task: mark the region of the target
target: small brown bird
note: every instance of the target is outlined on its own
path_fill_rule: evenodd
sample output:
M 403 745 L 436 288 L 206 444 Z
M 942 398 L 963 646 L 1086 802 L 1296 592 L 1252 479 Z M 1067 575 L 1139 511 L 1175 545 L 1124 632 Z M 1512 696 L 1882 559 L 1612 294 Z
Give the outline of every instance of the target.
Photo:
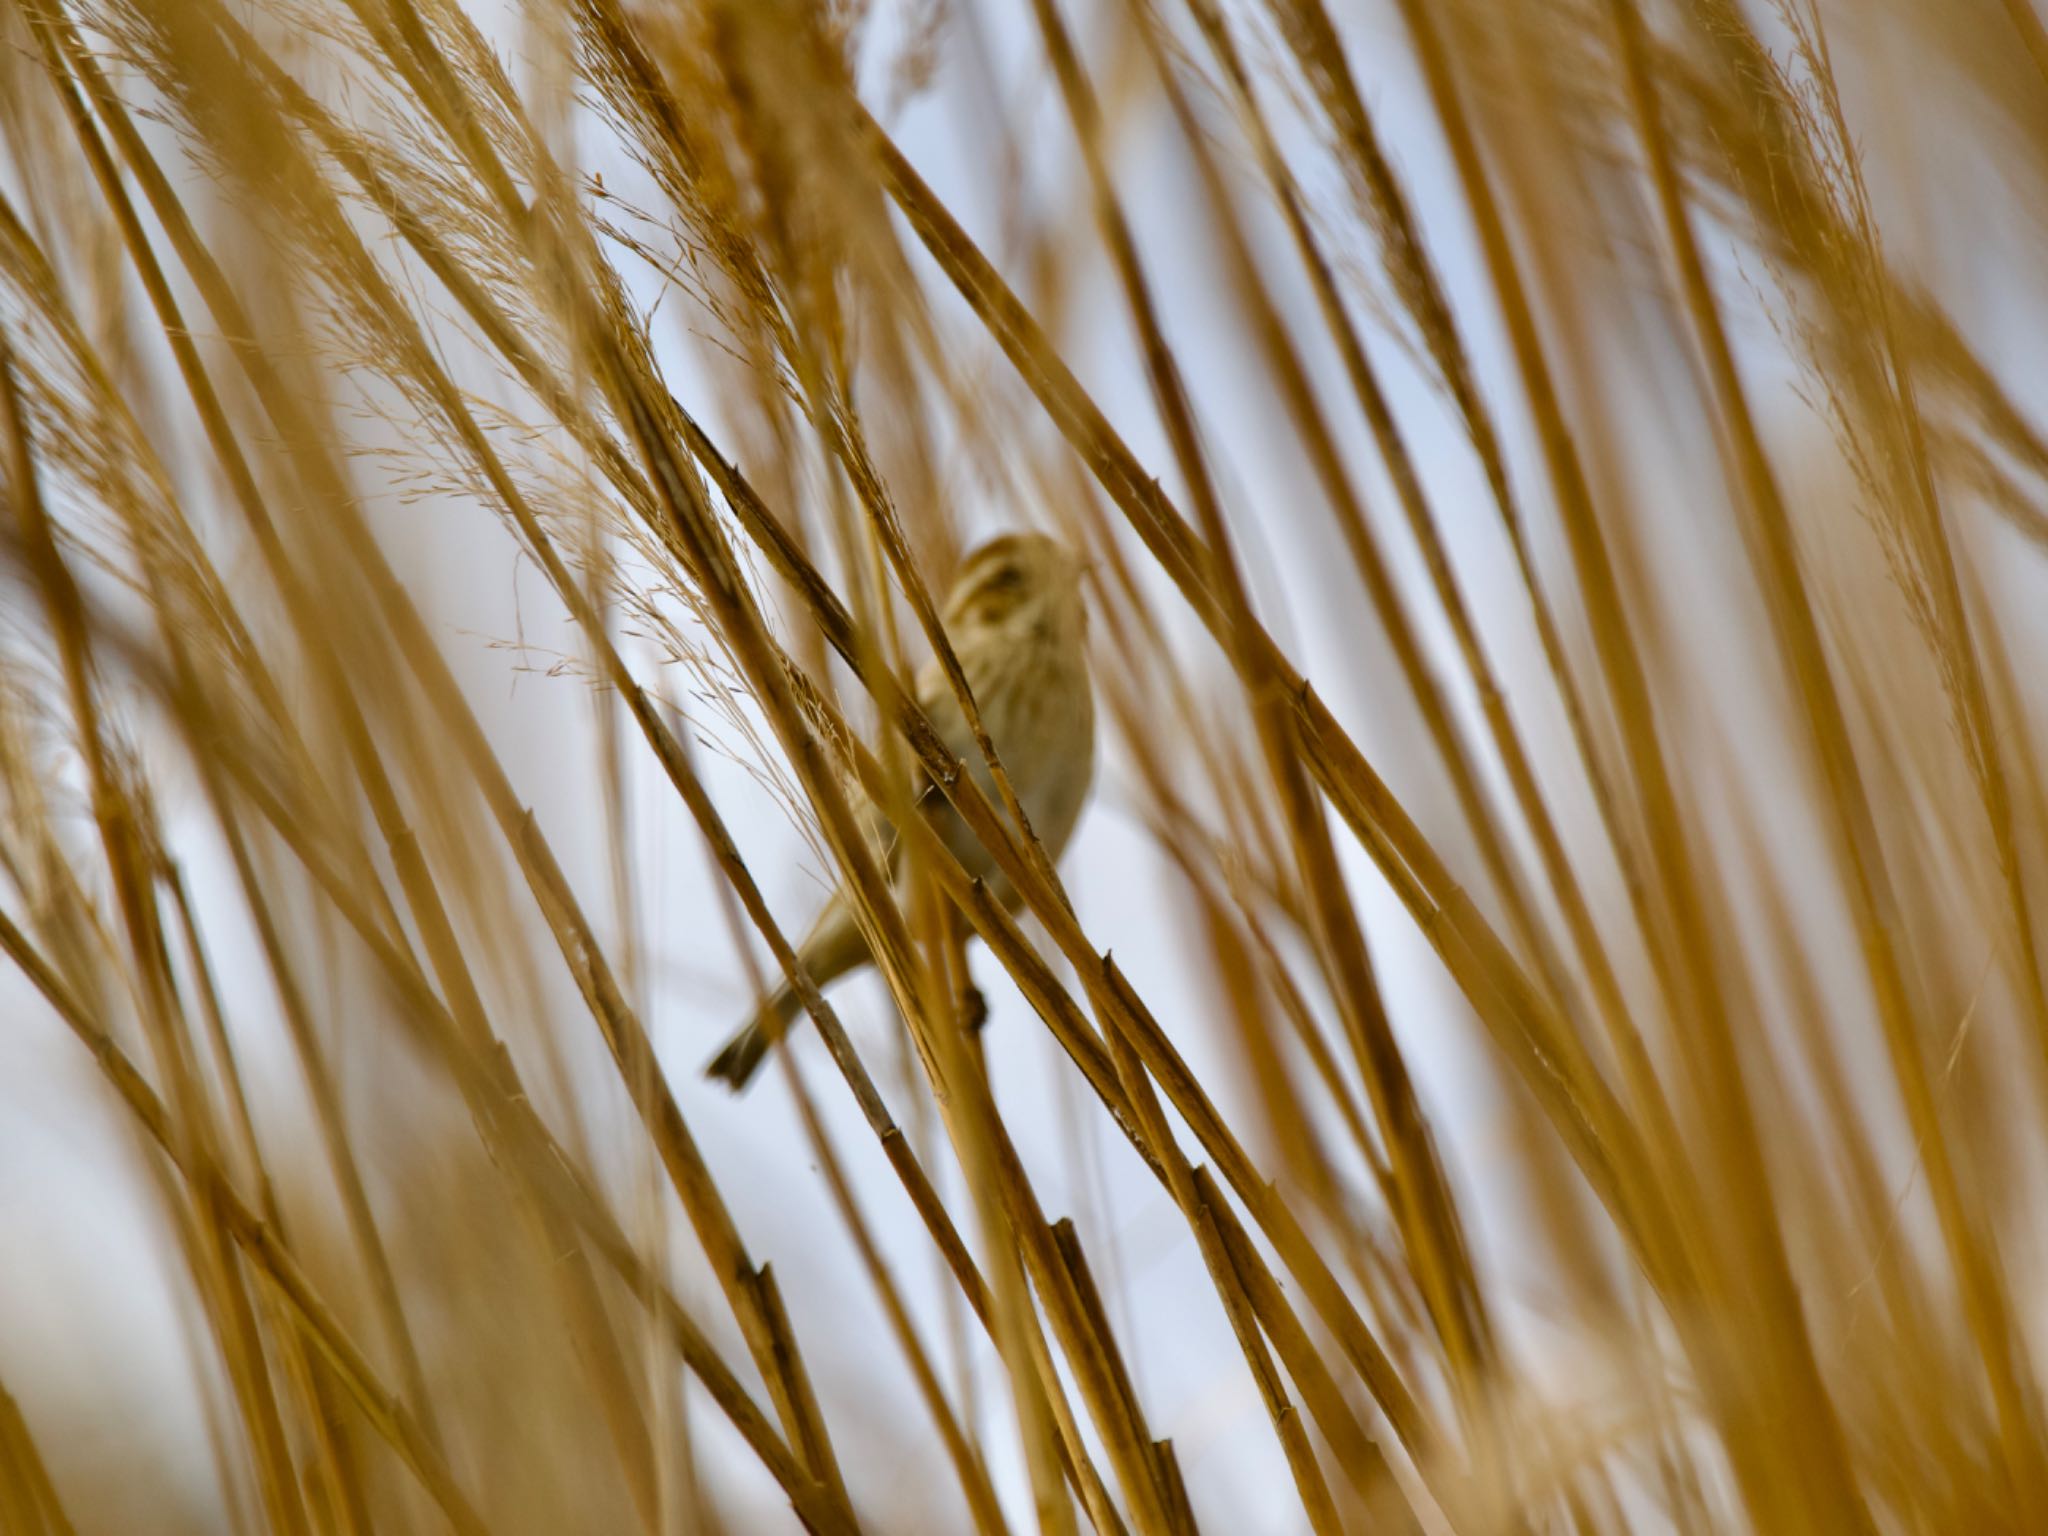
M 1051 858 L 1059 858 L 1080 815 L 1093 776 L 1094 708 L 1085 647 L 1086 616 L 1081 587 L 1084 564 L 1059 543 L 1041 534 L 1002 535 L 977 549 L 964 561 L 940 615 L 986 728 L 1037 837 Z M 802 1008 L 785 980 L 713 1058 L 706 1074 L 742 1089 Z M 844 891 L 835 894 L 798 950 L 809 976 L 821 987 L 873 960 Z M 919 675 L 916 695 L 944 743 L 961 759 L 990 803 L 1001 805 L 991 776 L 954 692 L 934 659 Z M 923 796 L 939 835 L 969 874 L 990 879 L 992 892 L 1013 911 L 1018 899 L 979 841 L 941 797 Z

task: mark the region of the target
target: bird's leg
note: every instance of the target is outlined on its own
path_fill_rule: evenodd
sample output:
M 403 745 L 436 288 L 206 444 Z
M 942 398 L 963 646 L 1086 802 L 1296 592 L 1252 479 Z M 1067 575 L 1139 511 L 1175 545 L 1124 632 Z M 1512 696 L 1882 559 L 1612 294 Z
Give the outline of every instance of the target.
M 987 1021 L 988 1007 L 984 996 L 970 978 L 963 989 L 960 1000 L 963 1025 L 971 1033 L 979 1032 Z
M 961 1024 L 969 1035 L 977 1034 L 986 1022 L 988 1014 L 987 1002 L 974 982 L 966 947 L 971 934 L 960 907 L 948 902 L 941 905 L 946 980 L 958 982 L 957 1000 Z

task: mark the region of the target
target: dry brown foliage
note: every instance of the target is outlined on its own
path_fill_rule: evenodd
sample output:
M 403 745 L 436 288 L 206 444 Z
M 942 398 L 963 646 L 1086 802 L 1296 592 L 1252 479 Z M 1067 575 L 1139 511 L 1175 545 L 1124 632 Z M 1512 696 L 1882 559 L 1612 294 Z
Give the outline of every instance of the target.
M 2048 454 L 2027 341 L 2047 319 L 2048 35 L 2034 0 L 904 0 L 528 0 L 0 0 L 0 922 L 11 1104 L 47 1100 L 67 1153 L 5 1174 L 120 1230 L 152 1269 L 97 1276 L 59 1332 L 126 1291 L 177 1361 L 27 1352 L 35 1241 L 1 1257 L 0 1531 L 55 1532 L 977 1531 L 2034 1532 L 2048 1529 L 2040 1309 L 2048 1142 L 2048 790 L 2040 754 Z M 1031 521 L 1091 553 L 1109 815 L 1146 838 L 1161 882 L 1045 860 L 1009 793 L 982 798 L 903 685 L 941 638 L 931 596 L 976 537 Z M 891 1050 L 797 977 L 814 1024 L 741 1108 L 693 1080 L 702 1055 L 791 951 L 776 803 L 862 906 L 908 1046 Z M 1193 1281 L 1173 1302 L 1051 1172 L 1059 1145 L 1128 1174 Z M 1198 1414 L 1147 1377 L 1154 1308 L 1236 1402 L 1234 1455 L 1173 1440 Z M 1037 1124 L 970 1024 L 969 954 L 1011 979 L 991 1023 L 1058 1083 L 1067 1123 Z M 1011 919 L 904 807 L 919 774 L 941 786 L 1026 900 Z M 868 836 L 870 801 L 907 829 L 908 901 Z M 677 857 L 705 874 L 688 929 L 660 898 Z M 842 1230 L 806 1236 L 774 1212 L 800 1187 Z M 1166 936 L 1120 964 L 1136 908 L 1164 900 Z M 181 1419 L 183 1463 L 118 1428 Z M 663 957 L 743 986 L 685 985 Z M 1446 1096 L 1443 1051 L 1479 1086 Z

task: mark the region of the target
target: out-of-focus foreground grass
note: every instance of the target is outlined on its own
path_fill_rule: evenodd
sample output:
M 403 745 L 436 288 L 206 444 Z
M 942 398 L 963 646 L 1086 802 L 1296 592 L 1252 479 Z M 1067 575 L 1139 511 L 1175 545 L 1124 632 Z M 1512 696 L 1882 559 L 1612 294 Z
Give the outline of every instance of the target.
M 66 1108 L 123 1175 L 17 1168 L 136 1230 L 170 1278 L 160 1321 L 203 1409 L 194 1466 L 146 1463 L 78 1417 L 171 1413 L 157 1366 L 44 1364 L 0 1392 L 0 1530 L 14 1532 L 714 1531 L 736 1481 L 771 1488 L 810 1531 L 1218 1532 L 1244 1514 L 1303 1531 L 2048 1531 L 2041 1309 L 2048 1079 L 2048 824 L 2041 756 L 2048 463 L 2037 340 L 2048 317 L 2048 30 L 2026 0 L 932 0 L 541 0 L 489 13 L 449 0 L 0 0 L 0 932 L 9 1037 L 67 1042 Z M 982 799 L 904 695 L 953 561 L 984 531 L 1049 526 L 1095 558 L 1093 643 L 1111 795 L 1171 868 L 1172 944 L 1129 972 L 1110 959 L 1120 890 L 1064 889 L 1005 806 Z M 682 1083 L 730 1016 L 679 1026 L 647 947 L 729 955 L 764 986 L 800 920 L 728 791 L 745 762 L 859 897 L 914 1053 L 905 1074 L 820 1001 L 755 1109 L 774 1166 L 709 1156 Z M 967 940 L 1022 993 L 997 1015 L 1067 1082 L 1079 1136 L 1143 1175 L 1207 1286 L 1177 1327 L 1249 1401 L 1272 1478 L 1223 1498 L 1177 1454 L 1131 1337 L 1149 1279 L 1063 1218 L 968 1019 Z M 519 650 L 463 651 L 421 522 L 470 515 L 517 549 L 501 575 L 575 636 L 545 684 Z M 839 1289 L 885 1322 L 853 1373 L 812 1369 L 839 1310 L 787 1304 L 750 1217 L 765 1190 L 809 1180 L 838 1213 Z M 902 806 L 920 776 L 942 786 L 1027 898 L 1013 920 L 925 836 L 893 898 L 858 806 Z M 986 206 L 953 206 L 902 125 L 919 100 L 1026 53 L 1031 105 L 924 135 Z M 686 937 L 646 901 L 663 832 L 688 835 L 723 896 Z M 1479 1117 L 1417 1091 L 1417 1050 L 1469 1027 L 1493 1088 Z M 1427 951 L 1437 986 L 1383 985 L 1398 946 Z M 1159 274 L 1193 252 L 1211 282 L 1199 307 Z M 1338 614 L 1307 655 L 1300 596 Z M 581 820 L 533 813 L 568 778 Z

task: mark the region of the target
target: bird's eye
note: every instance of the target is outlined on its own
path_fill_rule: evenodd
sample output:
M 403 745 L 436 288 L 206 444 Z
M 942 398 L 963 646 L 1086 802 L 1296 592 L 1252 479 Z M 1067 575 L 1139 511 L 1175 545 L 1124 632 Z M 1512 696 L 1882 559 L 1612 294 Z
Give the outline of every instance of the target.
M 1011 562 L 1005 562 L 992 568 L 975 583 L 968 601 L 967 611 L 982 625 L 994 625 L 1003 622 L 1020 604 L 1026 585 L 1026 575 L 1021 567 Z

